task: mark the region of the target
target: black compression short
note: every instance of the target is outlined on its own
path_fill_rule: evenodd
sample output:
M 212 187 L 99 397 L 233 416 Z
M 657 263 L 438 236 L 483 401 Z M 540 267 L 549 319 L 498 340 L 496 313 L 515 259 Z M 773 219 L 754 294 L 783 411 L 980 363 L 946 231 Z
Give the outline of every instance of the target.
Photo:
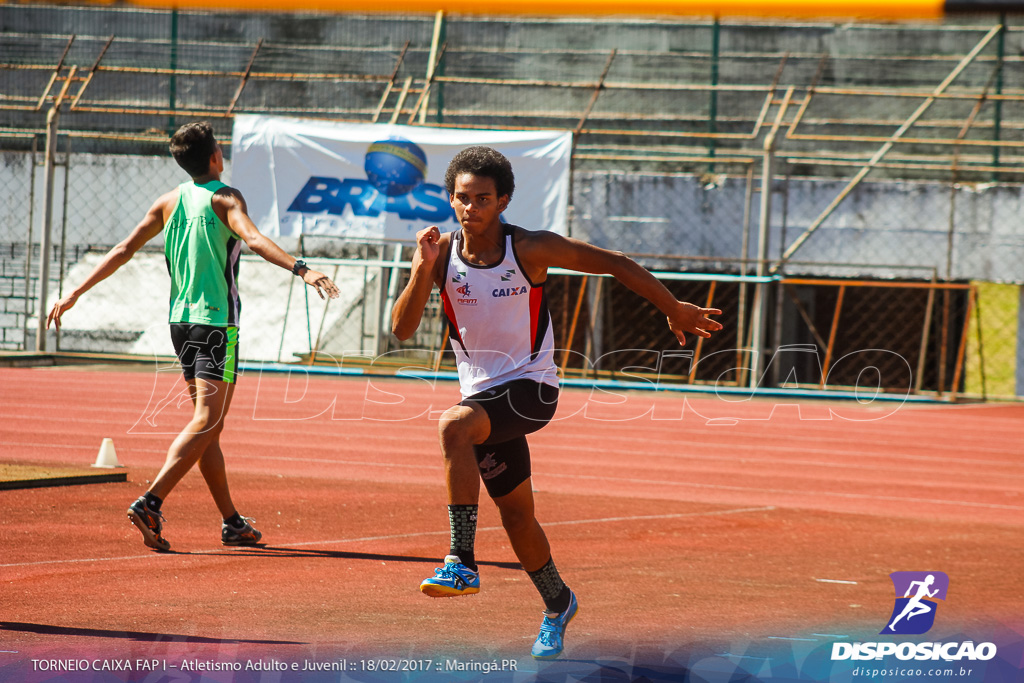
M 538 430 L 550 422 L 556 411 L 559 392 L 557 387 L 525 379 L 512 381 L 468 397 L 459 404 L 464 405 L 470 402 L 480 405 L 488 415 L 491 427 L 490 435 L 483 443 L 474 447 L 475 455 L 484 485 L 491 497 L 495 498 L 507 495 L 530 477 L 532 473 L 529 448 L 525 436 Z

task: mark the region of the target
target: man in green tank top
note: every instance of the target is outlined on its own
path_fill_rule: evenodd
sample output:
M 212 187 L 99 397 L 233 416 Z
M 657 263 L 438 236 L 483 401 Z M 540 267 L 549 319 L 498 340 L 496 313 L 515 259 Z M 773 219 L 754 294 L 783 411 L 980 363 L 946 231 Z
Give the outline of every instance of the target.
M 193 418 L 172 443 L 163 466 L 148 491 L 128 508 L 128 517 L 142 533 L 146 545 L 162 552 L 171 546 L 162 536 L 162 502 L 181 479 L 197 462 L 222 517 L 221 541 L 226 545 L 254 545 L 262 536 L 236 509 L 230 495 L 219 439 L 235 386 L 240 305 L 237 280 L 242 243 L 269 262 L 291 271 L 322 296 L 338 297 L 338 288 L 325 274 L 309 269 L 303 261 L 295 259 L 259 231 L 248 215 L 245 201 L 240 192 L 219 181 L 224 168 L 223 153 L 208 122 L 195 122 L 181 127 L 171 139 L 170 153 L 192 179 L 160 197 L 128 237 L 110 251 L 84 282 L 52 307 L 47 322 L 60 326 L 61 316 L 76 303 L 79 297 L 128 262 L 145 243 L 165 230 L 165 253 L 171 284 L 169 319 L 172 341 L 194 404 Z

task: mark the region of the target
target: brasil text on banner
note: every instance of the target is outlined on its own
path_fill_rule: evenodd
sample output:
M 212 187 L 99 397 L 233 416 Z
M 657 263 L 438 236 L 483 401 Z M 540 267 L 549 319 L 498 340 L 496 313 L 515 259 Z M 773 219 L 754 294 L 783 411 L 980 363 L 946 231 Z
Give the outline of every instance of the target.
M 509 158 L 516 176 L 515 196 L 502 218 L 527 229 L 546 229 L 566 235 L 572 133 L 561 131 L 481 131 L 384 124 L 350 124 L 280 117 L 246 115 L 235 118 L 232 145 L 232 184 L 243 192 L 252 218 L 261 231 L 272 236 L 295 236 L 309 234 L 413 240 L 416 231 L 433 224 L 447 232 L 457 227 L 444 186 L 444 174 L 450 160 L 461 149 L 475 144 L 493 147 Z

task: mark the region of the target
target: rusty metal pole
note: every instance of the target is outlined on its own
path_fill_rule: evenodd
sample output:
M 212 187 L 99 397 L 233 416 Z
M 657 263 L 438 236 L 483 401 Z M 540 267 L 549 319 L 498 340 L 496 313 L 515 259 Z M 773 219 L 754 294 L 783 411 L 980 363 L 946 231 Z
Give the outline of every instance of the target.
M 46 328 L 48 309 L 47 305 L 50 263 L 50 253 L 52 242 L 53 203 L 56 147 L 58 131 L 60 101 L 47 113 L 47 129 L 45 149 L 44 197 L 43 222 L 40 240 L 40 275 L 36 345 L 36 352 L 46 352 Z

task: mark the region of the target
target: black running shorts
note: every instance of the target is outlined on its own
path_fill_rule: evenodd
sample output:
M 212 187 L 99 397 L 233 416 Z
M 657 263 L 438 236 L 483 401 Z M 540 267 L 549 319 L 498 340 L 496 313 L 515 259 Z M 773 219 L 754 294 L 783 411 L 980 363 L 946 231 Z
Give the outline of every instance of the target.
M 201 324 L 181 323 L 170 324 L 172 345 L 182 366 L 184 378 L 189 381 L 197 378 L 228 383 L 234 383 L 236 379 L 238 356 L 238 327 L 219 327 Z
M 480 405 L 488 415 L 491 427 L 490 435 L 483 443 L 474 447 L 476 458 L 483 482 L 490 496 L 495 498 L 507 495 L 531 476 L 530 452 L 525 436 L 538 430 L 550 422 L 556 411 L 559 392 L 558 387 L 529 380 L 515 380 L 467 397 L 459 405 L 465 405 L 470 402 Z

